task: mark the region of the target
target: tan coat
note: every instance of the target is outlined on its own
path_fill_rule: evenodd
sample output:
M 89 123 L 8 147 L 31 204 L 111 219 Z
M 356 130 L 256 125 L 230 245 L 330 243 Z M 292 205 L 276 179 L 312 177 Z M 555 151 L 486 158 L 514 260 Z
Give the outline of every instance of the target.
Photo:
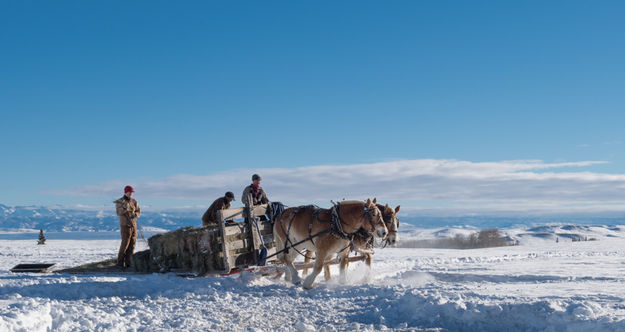
M 137 227 L 137 219 L 140 217 L 141 211 L 137 201 L 133 197 L 129 198 L 124 195 L 123 197 L 115 201 L 116 207 L 116 212 L 120 219 L 120 226 L 130 226 Z
M 131 265 L 131 258 L 133 254 L 135 247 L 137 235 L 137 227 L 129 226 L 120 226 L 121 243 L 118 255 L 117 264 L 121 267 L 127 267 Z
M 259 187 L 256 197 L 251 197 L 253 196 L 253 192 L 252 185 L 248 185 L 244 190 L 242 196 L 241 202 L 245 205 L 254 205 L 265 204 L 269 202 L 269 201 L 265 192 L 263 188 Z M 250 202 L 250 201 L 250 196 L 252 200 L 252 202 Z
M 218 223 L 218 219 L 217 212 L 225 209 L 229 209 L 231 205 L 227 198 L 223 197 L 219 197 L 221 198 L 216 199 L 206 211 L 202 217 L 202 225 L 205 226 Z

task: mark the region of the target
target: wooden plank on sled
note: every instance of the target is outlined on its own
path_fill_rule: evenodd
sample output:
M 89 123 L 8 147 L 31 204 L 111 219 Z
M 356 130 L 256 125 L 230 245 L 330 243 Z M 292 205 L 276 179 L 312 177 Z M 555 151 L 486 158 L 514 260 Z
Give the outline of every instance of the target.
M 228 237 L 235 235 L 246 234 L 246 236 L 249 236 L 250 229 L 246 223 L 236 223 L 232 224 L 225 224 L 225 236 Z M 273 234 L 273 228 L 269 221 L 261 221 L 259 225 L 260 230 L 263 235 L 268 234 Z
M 222 250 L 223 265 L 224 269 L 222 272 L 229 273 L 232 267 L 228 253 L 227 245 L 226 240 L 226 226 L 224 221 L 223 210 L 217 212 L 218 223 L 220 227 L 221 244 Z
M 257 236 L 253 238 L 255 227 L 246 223 L 238 223 L 226 225 L 224 221 L 245 217 L 245 208 L 237 208 L 235 209 L 220 210 L 217 214 L 221 237 L 222 255 L 224 269 L 222 273 L 229 273 L 233 269 L 256 264 L 256 257 L 254 248 L 261 247 L 254 242 L 259 242 Z M 263 221 L 259 223 L 259 227 L 267 248 L 271 253 L 276 252 L 269 249 L 275 247 L 271 222 L 267 221 Z M 253 211 L 253 215 L 264 215 L 267 211 L 267 204 L 254 206 Z
M 242 249 L 247 248 L 251 250 L 253 244 L 250 238 L 242 238 L 244 239 L 228 240 L 226 244 L 225 250 L 230 251 L 238 249 Z M 275 244 L 273 242 L 273 237 L 272 233 L 267 235 L 263 235 L 263 239 L 268 250 L 271 248 L 275 248 Z
M 244 218 L 245 206 L 240 208 L 236 208 L 221 210 L 219 211 L 220 217 L 222 222 L 228 220 L 239 218 Z M 267 210 L 268 204 L 263 204 L 259 205 L 255 205 L 253 211 L 254 215 L 258 216 L 266 214 Z
M 235 224 L 227 225 L 225 227 L 225 231 L 224 235 L 227 236 L 231 235 L 235 235 L 247 232 L 246 229 L 245 224 L 241 223 L 233 223 Z

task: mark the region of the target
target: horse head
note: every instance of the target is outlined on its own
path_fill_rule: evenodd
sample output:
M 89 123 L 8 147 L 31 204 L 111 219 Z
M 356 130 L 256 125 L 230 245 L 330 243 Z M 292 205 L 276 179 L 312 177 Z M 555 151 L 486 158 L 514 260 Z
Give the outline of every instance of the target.
M 364 216 L 365 220 L 362 227 L 369 233 L 374 233 L 379 237 L 384 238 L 388 235 L 388 230 L 386 226 L 381 212 L 376 205 L 376 200 L 375 197 L 373 203 L 369 198 L 364 204 Z
M 397 217 L 397 213 L 401 210 L 399 205 L 393 210 L 387 203 L 384 207 L 379 203 L 377 206 L 382 212 L 383 218 L 385 223 L 388 230 L 388 234 L 385 240 L 387 245 L 395 246 L 399 239 L 398 232 L 399 221 Z

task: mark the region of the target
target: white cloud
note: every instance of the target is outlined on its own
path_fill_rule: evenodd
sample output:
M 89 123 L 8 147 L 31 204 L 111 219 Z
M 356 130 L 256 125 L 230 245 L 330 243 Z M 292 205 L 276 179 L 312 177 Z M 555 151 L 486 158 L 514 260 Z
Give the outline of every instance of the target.
M 590 209 L 611 206 L 625 205 L 625 174 L 607 174 L 584 171 L 570 171 L 569 168 L 582 168 L 605 163 L 600 161 L 545 163 L 539 160 L 504 161 L 496 162 L 476 162 L 453 160 L 419 159 L 348 165 L 327 165 L 292 168 L 240 169 L 207 175 L 195 175 L 181 174 L 159 179 L 135 183 L 131 181 L 137 192 L 137 197 L 168 199 L 184 201 L 209 201 L 222 195 L 226 191 L 233 191 L 238 197 L 252 174 L 257 172 L 263 176 L 263 186 L 268 192 L 270 199 L 293 205 L 314 202 L 327 202 L 331 199 L 362 199 L 375 196 L 383 201 L 402 202 L 407 210 L 420 208 L 423 201 L 435 209 L 491 210 L 520 209 L 544 211 L 566 208 L 575 209 L 580 206 Z M 56 194 L 110 197 L 118 196 L 126 182 L 116 180 L 99 184 L 55 192 Z

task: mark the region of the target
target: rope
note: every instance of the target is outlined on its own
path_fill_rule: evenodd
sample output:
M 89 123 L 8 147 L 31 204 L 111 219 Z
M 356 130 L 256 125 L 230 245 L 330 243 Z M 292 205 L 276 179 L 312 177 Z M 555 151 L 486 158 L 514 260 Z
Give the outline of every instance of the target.
M 145 238 L 143 234 L 141 225 L 137 223 L 137 227 L 139 231 L 140 237 L 145 243 L 145 244 L 149 246 L 148 242 Z
M 307 241 L 311 240 L 311 238 L 317 237 L 326 233 L 330 232 L 329 228 L 320 232 L 316 233 L 309 237 L 294 244 L 293 243 L 291 248 L 292 248 L 296 251 L 301 255 L 305 257 L 305 255 L 303 254 L 294 247 L 296 246 Z M 284 249 L 279 251 L 267 257 L 268 258 L 275 256 L 285 251 L 286 250 L 288 250 L 288 248 L 286 248 Z

